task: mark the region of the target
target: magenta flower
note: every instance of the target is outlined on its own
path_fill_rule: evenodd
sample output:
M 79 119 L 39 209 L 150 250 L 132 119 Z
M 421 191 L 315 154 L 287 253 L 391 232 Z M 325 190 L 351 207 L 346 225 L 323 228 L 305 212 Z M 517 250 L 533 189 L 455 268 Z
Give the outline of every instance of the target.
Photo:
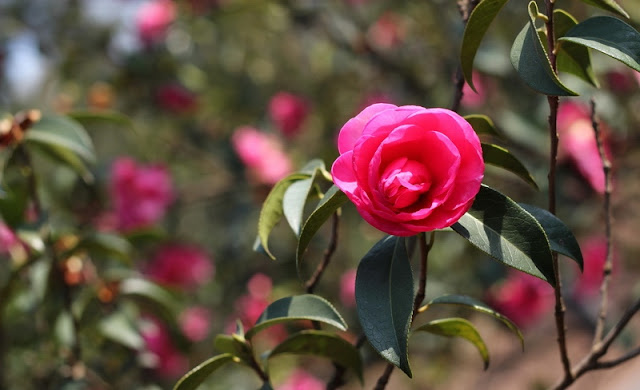
M 211 311 L 203 307 L 190 307 L 181 313 L 178 321 L 183 334 L 188 339 L 194 342 L 201 341 L 205 339 L 209 333 L 212 315 Z
M 354 307 L 356 302 L 355 301 L 355 288 L 356 272 L 355 268 L 347 271 L 341 276 L 340 283 L 340 299 L 342 303 L 345 307 Z
M 155 318 L 146 318 L 141 327 L 141 335 L 146 344 L 147 356 L 147 363 L 150 364 L 159 375 L 166 378 L 175 378 L 184 374 L 188 369 L 188 360 L 175 346 L 165 325 Z
M 590 117 L 589 109 L 585 106 L 572 101 L 568 101 L 560 105 L 558 112 L 557 127 L 560 138 L 560 147 L 562 152 L 574 162 L 579 172 L 587 181 L 594 190 L 599 193 L 604 193 L 604 174 L 595 136 Z M 604 150 L 609 154 L 607 145 Z M 604 127 L 601 123 L 601 129 L 605 131 Z
M 307 101 L 299 96 L 286 92 L 279 92 L 271 98 L 268 108 L 269 114 L 271 118 L 278 128 L 285 136 L 290 137 L 294 136 L 299 132 L 301 127 L 309 112 L 309 105 Z
M 197 106 L 197 99 L 195 94 L 178 84 L 169 84 L 159 87 L 156 93 L 156 97 L 159 105 L 163 108 L 171 112 L 178 114 L 182 114 L 191 112 L 195 110 Z
M 144 4 L 140 7 L 136 16 L 136 23 L 140 39 L 147 44 L 155 43 L 163 39 L 170 24 L 174 21 L 176 14 L 175 4 L 170 0 L 153 0 Z
M 583 299 L 591 297 L 598 293 L 603 277 L 603 269 L 605 264 L 607 251 L 607 245 L 606 238 L 602 236 L 595 236 L 587 239 L 581 243 L 581 248 L 583 255 L 584 267 L 583 271 L 579 276 L 574 288 L 574 296 L 578 299 Z
M 132 158 L 124 157 L 115 161 L 112 166 L 110 185 L 110 191 L 115 209 L 118 229 L 125 231 L 149 226 L 159 221 L 165 214 L 173 199 L 172 185 L 169 174 L 165 168 L 160 166 L 139 166 Z
M 487 300 L 497 311 L 503 314 L 520 326 L 525 327 L 535 322 L 551 309 L 554 303 L 553 289 L 544 281 L 536 277 L 517 271 L 511 271 L 506 279 L 499 285 L 490 291 Z
M 24 246 L 17 236 L 5 223 L 0 221 L 0 254 L 9 254 L 13 249 Z
M 449 226 L 456 222 L 470 207 L 480 188 L 484 170 L 484 163 L 479 139 L 467 121 L 453 111 L 437 108 L 431 109 L 415 106 L 397 106 L 389 104 L 375 104 L 368 107 L 345 124 L 340 131 L 338 142 L 339 156 L 332 166 L 333 182 L 348 196 L 364 219 L 379 230 L 396 236 L 408 236 Z
M 476 109 L 483 105 L 486 100 L 487 91 L 486 90 L 485 79 L 481 74 L 477 72 L 473 72 L 473 78 L 476 91 L 473 91 L 466 81 L 463 88 L 463 96 L 461 101 L 461 105 L 468 108 Z
M 268 298 L 271 293 L 272 289 L 272 281 L 270 277 L 262 273 L 256 273 L 251 277 L 247 283 L 247 288 L 251 296 L 257 299 L 264 299 Z
M 296 369 L 288 378 L 286 382 L 281 385 L 277 387 L 277 390 L 321 390 L 325 388 L 324 383 L 307 372 L 299 369 Z
M 232 144 L 237 154 L 253 175 L 258 181 L 267 184 L 273 184 L 283 178 L 292 171 L 292 165 L 290 160 L 283 152 L 281 143 L 275 138 L 259 131 L 254 128 L 245 126 L 236 129 L 232 137 Z
M 214 273 L 214 266 L 212 261 L 207 254 L 200 249 L 191 245 L 181 244 L 168 244 L 158 249 L 154 256 L 145 266 L 144 273 L 151 279 L 157 282 L 168 286 L 189 289 L 193 288 L 206 282 L 212 278 Z

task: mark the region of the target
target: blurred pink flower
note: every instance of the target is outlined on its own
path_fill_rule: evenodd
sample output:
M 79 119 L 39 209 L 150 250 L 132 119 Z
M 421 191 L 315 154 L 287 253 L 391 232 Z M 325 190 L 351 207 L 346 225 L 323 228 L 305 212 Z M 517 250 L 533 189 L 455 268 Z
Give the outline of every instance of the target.
M 352 269 L 347 271 L 341 276 L 340 285 L 340 299 L 342 303 L 345 307 L 354 307 L 356 302 L 355 301 L 355 290 L 356 270 Z
M 167 244 L 157 250 L 154 256 L 145 266 L 144 272 L 148 277 L 157 282 L 168 286 L 177 287 L 188 289 L 204 283 L 213 277 L 214 271 L 214 266 L 212 261 L 205 252 L 196 247 L 184 244 Z
M 507 278 L 500 284 L 491 289 L 487 298 L 487 302 L 491 305 L 499 312 L 503 314 L 520 326 L 524 327 L 533 323 L 546 313 L 553 307 L 554 303 L 553 289 L 543 280 L 519 271 L 510 271 Z
M 246 126 L 235 130 L 231 141 L 236 152 L 245 165 L 247 166 L 258 181 L 267 184 L 274 184 L 288 174 L 292 169 L 292 165 L 289 159 L 283 152 L 281 143 L 274 137 L 261 132 L 254 128 Z
M 603 236 L 595 236 L 587 239 L 581 243 L 581 249 L 583 254 L 584 268 L 582 273 L 576 282 L 573 293 L 577 299 L 582 299 L 590 297 L 596 294 L 599 290 L 603 275 L 603 270 L 606 259 L 607 247 L 606 238 Z
M 286 382 L 281 385 L 277 387 L 277 390 L 321 390 L 325 388 L 324 383 L 307 372 L 299 369 L 297 369 L 291 373 Z
M 615 68 L 605 73 L 605 78 L 608 86 L 611 91 L 620 94 L 626 94 L 637 90 L 640 83 L 640 79 L 638 77 L 639 72 L 626 68 Z
M 271 118 L 281 132 L 287 137 L 291 137 L 297 134 L 300 130 L 301 126 L 308 115 L 309 111 L 309 103 L 301 97 L 288 92 L 279 92 L 272 97 L 269 103 L 268 110 Z
M 179 323 L 181 329 L 186 338 L 194 342 L 201 341 L 205 339 L 209 333 L 212 315 L 211 311 L 203 307 L 189 307 L 180 314 Z
M 148 44 L 154 43 L 163 39 L 170 24 L 174 21 L 176 14 L 176 7 L 172 0 L 152 0 L 143 4 L 139 9 L 136 16 L 136 22 L 138 33 L 142 41 Z
M 0 254 L 7 254 L 11 252 L 14 248 L 23 246 L 22 243 L 17 236 L 5 223 L 0 221 Z
M 169 174 L 165 168 L 160 166 L 139 166 L 132 158 L 124 157 L 115 161 L 112 166 L 110 185 L 110 192 L 115 208 L 118 229 L 125 230 L 146 227 L 155 223 L 162 218 L 173 199 L 173 194 L 171 180 Z
M 402 43 L 406 34 L 404 21 L 400 15 L 390 12 L 385 12 L 378 19 L 367 31 L 367 37 L 373 45 L 383 49 L 390 49 Z
M 158 103 L 161 107 L 173 113 L 180 114 L 192 112 L 197 106 L 197 98 L 195 94 L 178 84 L 167 84 L 158 88 L 156 95 Z
M 557 129 L 560 137 L 560 151 L 574 162 L 578 170 L 596 192 L 603 193 L 605 184 L 602 163 L 599 153 L 590 117 L 590 111 L 585 105 L 577 103 L 573 101 L 565 101 L 558 109 Z M 609 148 L 606 143 L 606 126 L 601 121 L 600 128 L 605 137 L 605 151 L 610 157 Z
M 157 318 L 146 318 L 141 327 L 141 335 L 145 342 L 147 350 L 151 357 L 150 362 L 155 371 L 161 376 L 167 378 L 175 378 L 184 374 L 188 369 L 188 359 L 175 347 L 165 326 Z
M 486 94 L 487 96 L 485 81 L 484 77 L 478 72 L 473 72 L 472 76 L 473 78 L 473 82 L 477 92 L 474 92 L 469 85 L 465 82 L 463 89 L 463 96 L 461 101 L 461 105 L 467 108 L 476 109 L 483 105 L 486 100 Z
M 255 298 L 260 299 L 266 299 L 271 294 L 272 288 L 272 281 L 270 277 L 262 273 L 256 273 L 251 277 L 247 283 L 247 287 L 250 295 Z

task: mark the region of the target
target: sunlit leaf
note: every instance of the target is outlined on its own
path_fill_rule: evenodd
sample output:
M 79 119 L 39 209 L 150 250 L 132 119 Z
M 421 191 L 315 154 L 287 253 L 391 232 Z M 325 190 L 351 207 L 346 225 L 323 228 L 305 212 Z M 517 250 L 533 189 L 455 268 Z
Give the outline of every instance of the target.
M 509 0 L 482 0 L 473 10 L 470 15 L 466 25 L 463 37 L 460 57 L 463 74 L 466 81 L 473 90 L 476 91 L 472 78 L 473 64 L 476 54 L 488 28 L 499 12 Z
M 498 131 L 495 126 L 492 120 L 486 115 L 473 114 L 464 116 L 464 119 L 471 125 L 475 132 L 479 135 L 485 134 L 493 136 L 498 138 L 502 138 L 502 135 Z
M 519 76 L 527 85 L 536 91 L 551 96 L 574 96 L 578 95 L 562 84 L 553 69 L 543 43 L 536 31 L 534 16 L 538 14 L 537 4 L 533 1 L 529 3 L 529 12 L 530 20 L 518 35 L 513 44 L 510 55 L 511 61 Z
M 302 228 L 297 246 L 296 257 L 296 266 L 298 270 L 298 274 L 301 275 L 300 269 L 302 256 L 311 240 L 320 228 L 343 204 L 347 202 L 348 198 L 337 186 L 333 185 L 325 194 L 315 209 L 306 220 Z
M 261 248 L 271 259 L 275 260 L 275 256 L 270 251 L 268 245 L 268 239 L 272 230 L 282 218 L 284 214 L 283 209 L 283 201 L 286 190 L 296 181 L 308 178 L 309 174 L 294 173 L 279 181 L 273 188 L 267 197 L 262 207 L 259 218 L 258 225 L 258 236 Z
M 565 72 L 573 75 L 598 88 L 598 83 L 592 68 L 591 57 L 588 49 L 579 45 L 567 42 L 559 46 L 557 58 L 557 66 L 559 71 Z M 554 12 L 554 29 L 556 38 L 562 37 L 573 27 L 577 24 L 577 20 L 567 12 L 557 8 Z
M 315 178 L 315 172 L 312 177 L 293 182 L 285 192 L 283 199 L 283 210 L 286 220 L 297 237 L 300 233 L 305 206 L 311 192 Z
M 522 334 L 518 327 L 509 319 L 505 316 L 494 310 L 482 302 L 470 297 L 462 295 L 446 295 L 435 298 L 424 306 L 428 307 L 434 305 L 442 304 L 463 306 L 491 316 L 505 324 L 519 339 L 524 350 L 524 339 Z
M 438 335 L 449 337 L 460 337 L 465 339 L 472 343 L 478 350 L 484 363 L 484 369 L 487 369 L 490 361 L 487 346 L 478 332 L 471 322 L 462 318 L 446 318 L 432 321 L 415 329 L 414 332 L 423 331 Z
M 194 368 L 192 369 L 179 380 L 174 387 L 173 390 L 195 390 L 213 373 L 218 369 L 228 363 L 235 361 L 236 358 L 229 354 L 222 354 L 213 357 L 203 362 Z
M 282 298 L 272 303 L 265 309 L 252 328 L 247 331 L 245 337 L 248 339 L 252 338 L 258 332 L 270 326 L 287 321 L 308 320 L 322 322 L 334 326 L 341 330 L 346 330 L 347 325 L 340 314 L 337 311 L 329 302 L 320 296 L 309 294 Z
M 363 366 L 359 351 L 352 344 L 333 333 L 314 330 L 309 330 L 296 333 L 275 347 L 269 354 L 269 359 L 282 354 L 313 355 L 330 359 L 335 363 L 343 367 L 353 370 L 357 375 L 361 383 L 363 382 Z
M 413 277 L 404 237 L 388 236 L 374 245 L 360 262 L 357 271 L 355 290 L 357 313 L 364 332 L 373 348 L 385 359 L 401 369 L 410 377 L 412 376 L 408 360 L 407 342 L 413 307 Z
M 585 20 L 569 30 L 563 37 L 559 39 L 559 42 L 570 42 L 599 51 L 623 63 L 636 71 L 640 71 L 640 33 L 628 24 L 617 18 L 606 16 L 597 16 Z
M 456 224 L 452 225 L 453 230 L 477 247 L 495 259 L 509 266 L 547 281 L 550 285 L 555 285 L 555 281 L 550 244 L 542 227 L 534 217 L 512 200 L 499 192 L 483 185 L 477 195 L 471 208 Z
M 512 154 L 506 149 L 497 145 L 482 143 L 481 147 L 482 147 L 484 162 L 487 164 L 493 165 L 504 169 L 515 174 L 536 189 L 539 189 L 535 181 L 525 166 Z
M 145 347 L 145 342 L 136 326 L 132 322 L 124 313 L 117 311 L 100 320 L 98 326 L 98 330 L 107 338 L 133 350 L 141 350 Z
M 566 256 L 576 261 L 582 271 L 583 267 L 583 259 L 580 247 L 575 237 L 568 227 L 558 218 L 548 211 L 534 206 L 520 203 L 520 206 L 532 215 L 540 224 L 544 230 L 549 240 L 551 249 L 556 252 Z
M 630 17 L 628 13 L 614 0 L 581 0 L 582 2 L 602 9 L 611 12 L 615 13 L 626 18 Z
M 159 309 L 159 313 L 169 319 L 175 319 L 175 317 L 179 311 L 178 303 L 172 294 L 162 287 L 148 280 L 140 278 L 129 278 L 123 280 L 120 284 L 119 291 L 123 296 L 140 297 L 154 304 Z

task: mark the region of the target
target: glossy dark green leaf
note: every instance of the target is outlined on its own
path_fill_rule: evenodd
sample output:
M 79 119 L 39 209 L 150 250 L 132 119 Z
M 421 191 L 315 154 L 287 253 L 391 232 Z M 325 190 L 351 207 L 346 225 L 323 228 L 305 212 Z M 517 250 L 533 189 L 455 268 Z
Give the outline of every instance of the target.
M 486 32 L 498 13 L 509 0 L 482 0 L 475 8 L 470 15 L 465 28 L 462 42 L 460 58 L 463 74 L 466 81 L 473 90 L 476 91 L 472 78 L 473 64 L 476 54 Z
M 291 184 L 285 192 L 283 199 L 283 210 L 286 220 L 297 237 L 300 233 L 305 206 L 311 192 L 315 178 L 315 173 L 309 178 L 300 180 Z
M 611 12 L 615 13 L 626 18 L 630 17 L 628 13 L 614 0 L 581 0 L 582 2 L 602 9 Z
M 358 377 L 361 383 L 363 382 L 363 365 L 359 351 L 352 344 L 335 334 L 329 332 L 314 330 L 308 330 L 296 333 L 275 347 L 269 354 L 269 359 L 282 354 L 311 355 L 330 359 L 335 363 L 345 368 L 353 370 Z
M 599 51 L 623 63 L 636 71 L 640 71 L 640 33 L 628 24 L 617 18 L 606 16 L 597 16 L 585 20 L 569 30 L 563 37 L 559 39 L 559 42 L 570 42 Z
M 544 230 L 550 242 L 551 250 L 575 260 L 582 271 L 583 268 L 583 259 L 580 247 L 575 237 L 568 227 L 558 218 L 547 210 L 523 203 L 519 205 L 532 215 L 540 224 Z
M 414 332 L 424 331 L 434 334 L 449 337 L 460 337 L 465 339 L 472 343 L 477 349 L 480 354 L 483 361 L 485 370 L 488 368 L 490 360 L 487 346 L 473 324 L 467 320 L 462 318 L 445 318 L 432 321 L 415 329 Z
M 95 154 L 92 142 L 85 129 L 78 123 L 70 118 L 59 116 L 43 116 L 41 120 L 33 124 L 34 125 L 25 132 L 25 141 L 29 143 L 34 143 L 53 146 L 71 151 L 86 162 L 95 162 Z
M 562 84 L 552 67 L 543 43 L 536 31 L 534 16 L 538 14 L 537 4 L 533 1 L 529 3 L 529 21 L 516 38 L 511 49 L 510 57 L 511 61 L 519 76 L 527 85 L 536 91 L 551 96 L 575 96 L 578 95 Z
M 536 189 L 538 189 L 536 182 L 527 169 L 521 162 L 506 149 L 497 145 L 482 143 L 481 147 L 482 147 L 484 162 L 491 165 L 502 168 L 510 172 L 515 174 Z
M 299 275 L 301 275 L 301 268 L 300 270 L 302 256 L 311 240 L 324 223 L 345 203 L 347 202 L 348 198 L 337 186 L 333 185 L 325 194 L 315 209 L 306 220 L 302 228 L 297 246 L 296 257 L 296 265 Z
M 555 281 L 550 244 L 542 227 L 534 217 L 512 200 L 494 189 L 483 185 L 478 193 L 470 210 L 456 223 L 451 228 L 474 245 L 495 259 L 509 266 L 547 281 L 550 285 L 555 285 Z
M 464 119 L 471 125 L 475 132 L 479 135 L 487 134 L 499 138 L 503 138 L 496 128 L 492 120 L 486 115 L 473 114 L 464 116 Z
M 259 390 L 273 390 L 273 389 L 272 385 L 268 382 L 264 382 L 262 386 L 261 386 Z
M 285 192 L 294 182 L 308 178 L 308 174 L 294 173 L 279 181 L 271 190 L 264 203 L 261 210 L 258 223 L 258 237 L 262 249 L 271 259 L 275 260 L 275 256 L 270 251 L 268 245 L 268 239 L 272 230 L 282 218 L 284 214 L 283 209 L 283 201 Z
M 253 355 L 251 349 L 247 343 L 242 340 L 236 335 L 226 335 L 220 334 L 216 336 L 214 343 L 215 348 L 220 352 L 230 354 L 240 359 L 243 364 L 250 366 L 253 359 Z
M 460 295 L 446 295 L 435 298 L 426 305 L 426 307 L 434 305 L 444 304 L 449 305 L 457 305 L 466 307 L 482 313 L 488 314 L 506 325 L 519 339 L 524 351 L 524 339 L 522 334 L 518 327 L 509 319 L 505 316 L 494 310 L 482 302 L 468 296 Z
M 404 237 L 388 236 L 375 244 L 360 262 L 357 271 L 355 290 L 357 311 L 360 323 L 369 342 L 376 351 L 385 359 L 401 369 L 410 377 L 412 376 L 408 360 L 407 342 L 413 307 L 413 277 Z
M 340 314 L 337 311 L 327 300 L 319 296 L 311 294 L 302 295 L 282 298 L 272 303 L 265 309 L 252 328 L 247 330 L 245 338 L 249 339 L 262 330 L 270 326 L 287 321 L 308 320 L 322 322 L 334 326 L 341 330 L 346 330 L 347 325 Z
M 102 335 L 109 339 L 127 347 L 133 350 L 141 350 L 145 347 L 145 342 L 136 326 L 127 315 L 119 311 L 113 313 L 100 320 L 98 324 L 98 329 Z
M 559 71 L 571 74 L 596 87 L 599 86 L 592 67 L 591 57 L 588 49 L 579 45 L 568 42 L 559 45 L 557 60 L 557 66 Z M 565 10 L 557 9 L 554 12 L 554 31 L 557 38 L 564 36 L 567 32 L 577 24 L 577 20 Z
M 229 354 L 221 354 L 208 359 L 192 369 L 179 380 L 174 387 L 173 390 L 195 390 L 213 373 L 218 369 L 228 363 L 236 361 L 238 360 Z

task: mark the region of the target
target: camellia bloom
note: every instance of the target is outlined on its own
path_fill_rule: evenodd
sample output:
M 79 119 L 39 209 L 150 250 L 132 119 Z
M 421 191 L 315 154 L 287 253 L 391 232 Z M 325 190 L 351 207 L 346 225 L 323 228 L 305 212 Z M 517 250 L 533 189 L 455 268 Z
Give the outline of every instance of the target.
M 340 299 L 342 303 L 345 307 L 354 307 L 356 303 L 355 298 L 355 282 L 357 273 L 355 269 L 347 270 L 341 277 L 340 282 Z
M 163 38 L 169 26 L 175 18 L 176 14 L 175 4 L 170 0 L 153 0 L 141 6 L 136 16 L 136 22 L 139 35 L 142 41 L 146 43 L 151 43 L 156 42 Z
M 605 265 L 607 253 L 607 242 L 605 236 L 594 236 L 583 241 L 580 246 L 582 250 L 584 263 L 584 268 L 577 281 L 574 286 L 573 295 L 578 299 L 585 299 L 595 296 L 598 292 L 603 279 L 603 270 Z
M 164 215 L 173 198 L 172 186 L 169 174 L 165 168 L 160 166 L 139 166 L 133 159 L 125 157 L 115 161 L 112 166 L 110 190 L 115 209 L 118 229 L 129 230 L 148 226 L 160 220 Z
M 173 287 L 192 288 L 205 282 L 213 276 L 214 270 L 214 266 L 208 255 L 198 248 L 190 245 L 182 244 L 169 244 L 160 248 L 150 262 L 146 265 L 145 272 L 151 279 L 159 283 Z
M 338 141 L 339 156 L 332 166 L 333 182 L 349 197 L 365 220 L 380 230 L 396 236 L 408 236 L 449 226 L 456 222 L 470 207 L 480 187 L 484 171 L 484 164 L 480 142 L 470 124 L 453 111 L 439 108 L 428 109 L 417 106 L 397 106 L 389 104 L 375 104 L 368 107 L 345 124 L 340 131 Z
M 186 338 L 194 342 L 201 341 L 206 338 L 210 330 L 212 313 L 206 308 L 197 306 L 188 308 L 181 313 L 178 321 L 181 329 Z
M 170 334 L 165 325 L 155 318 L 149 318 L 142 324 L 141 331 L 141 335 L 145 342 L 148 356 L 149 363 L 159 375 L 168 378 L 174 378 L 183 374 L 188 368 L 189 363 L 187 357 L 178 350 L 171 339 Z
M 268 109 L 270 116 L 280 131 L 286 136 L 291 137 L 298 133 L 309 112 L 309 105 L 306 100 L 294 94 L 286 92 L 279 92 L 271 98 Z
M 288 377 L 287 381 L 280 386 L 277 387 L 277 390 L 321 390 L 325 388 L 324 383 L 310 374 L 305 371 L 297 369 Z
M 288 174 L 292 169 L 292 164 L 288 157 L 283 152 L 281 143 L 275 138 L 259 131 L 251 127 L 246 126 L 236 129 L 232 137 L 232 143 L 235 150 L 239 157 L 259 181 L 266 184 L 274 184 Z
M 173 113 L 180 114 L 192 112 L 197 106 L 197 99 L 195 94 L 179 84 L 167 84 L 158 88 L 156 95 L 158 103 L 161 107 Z

